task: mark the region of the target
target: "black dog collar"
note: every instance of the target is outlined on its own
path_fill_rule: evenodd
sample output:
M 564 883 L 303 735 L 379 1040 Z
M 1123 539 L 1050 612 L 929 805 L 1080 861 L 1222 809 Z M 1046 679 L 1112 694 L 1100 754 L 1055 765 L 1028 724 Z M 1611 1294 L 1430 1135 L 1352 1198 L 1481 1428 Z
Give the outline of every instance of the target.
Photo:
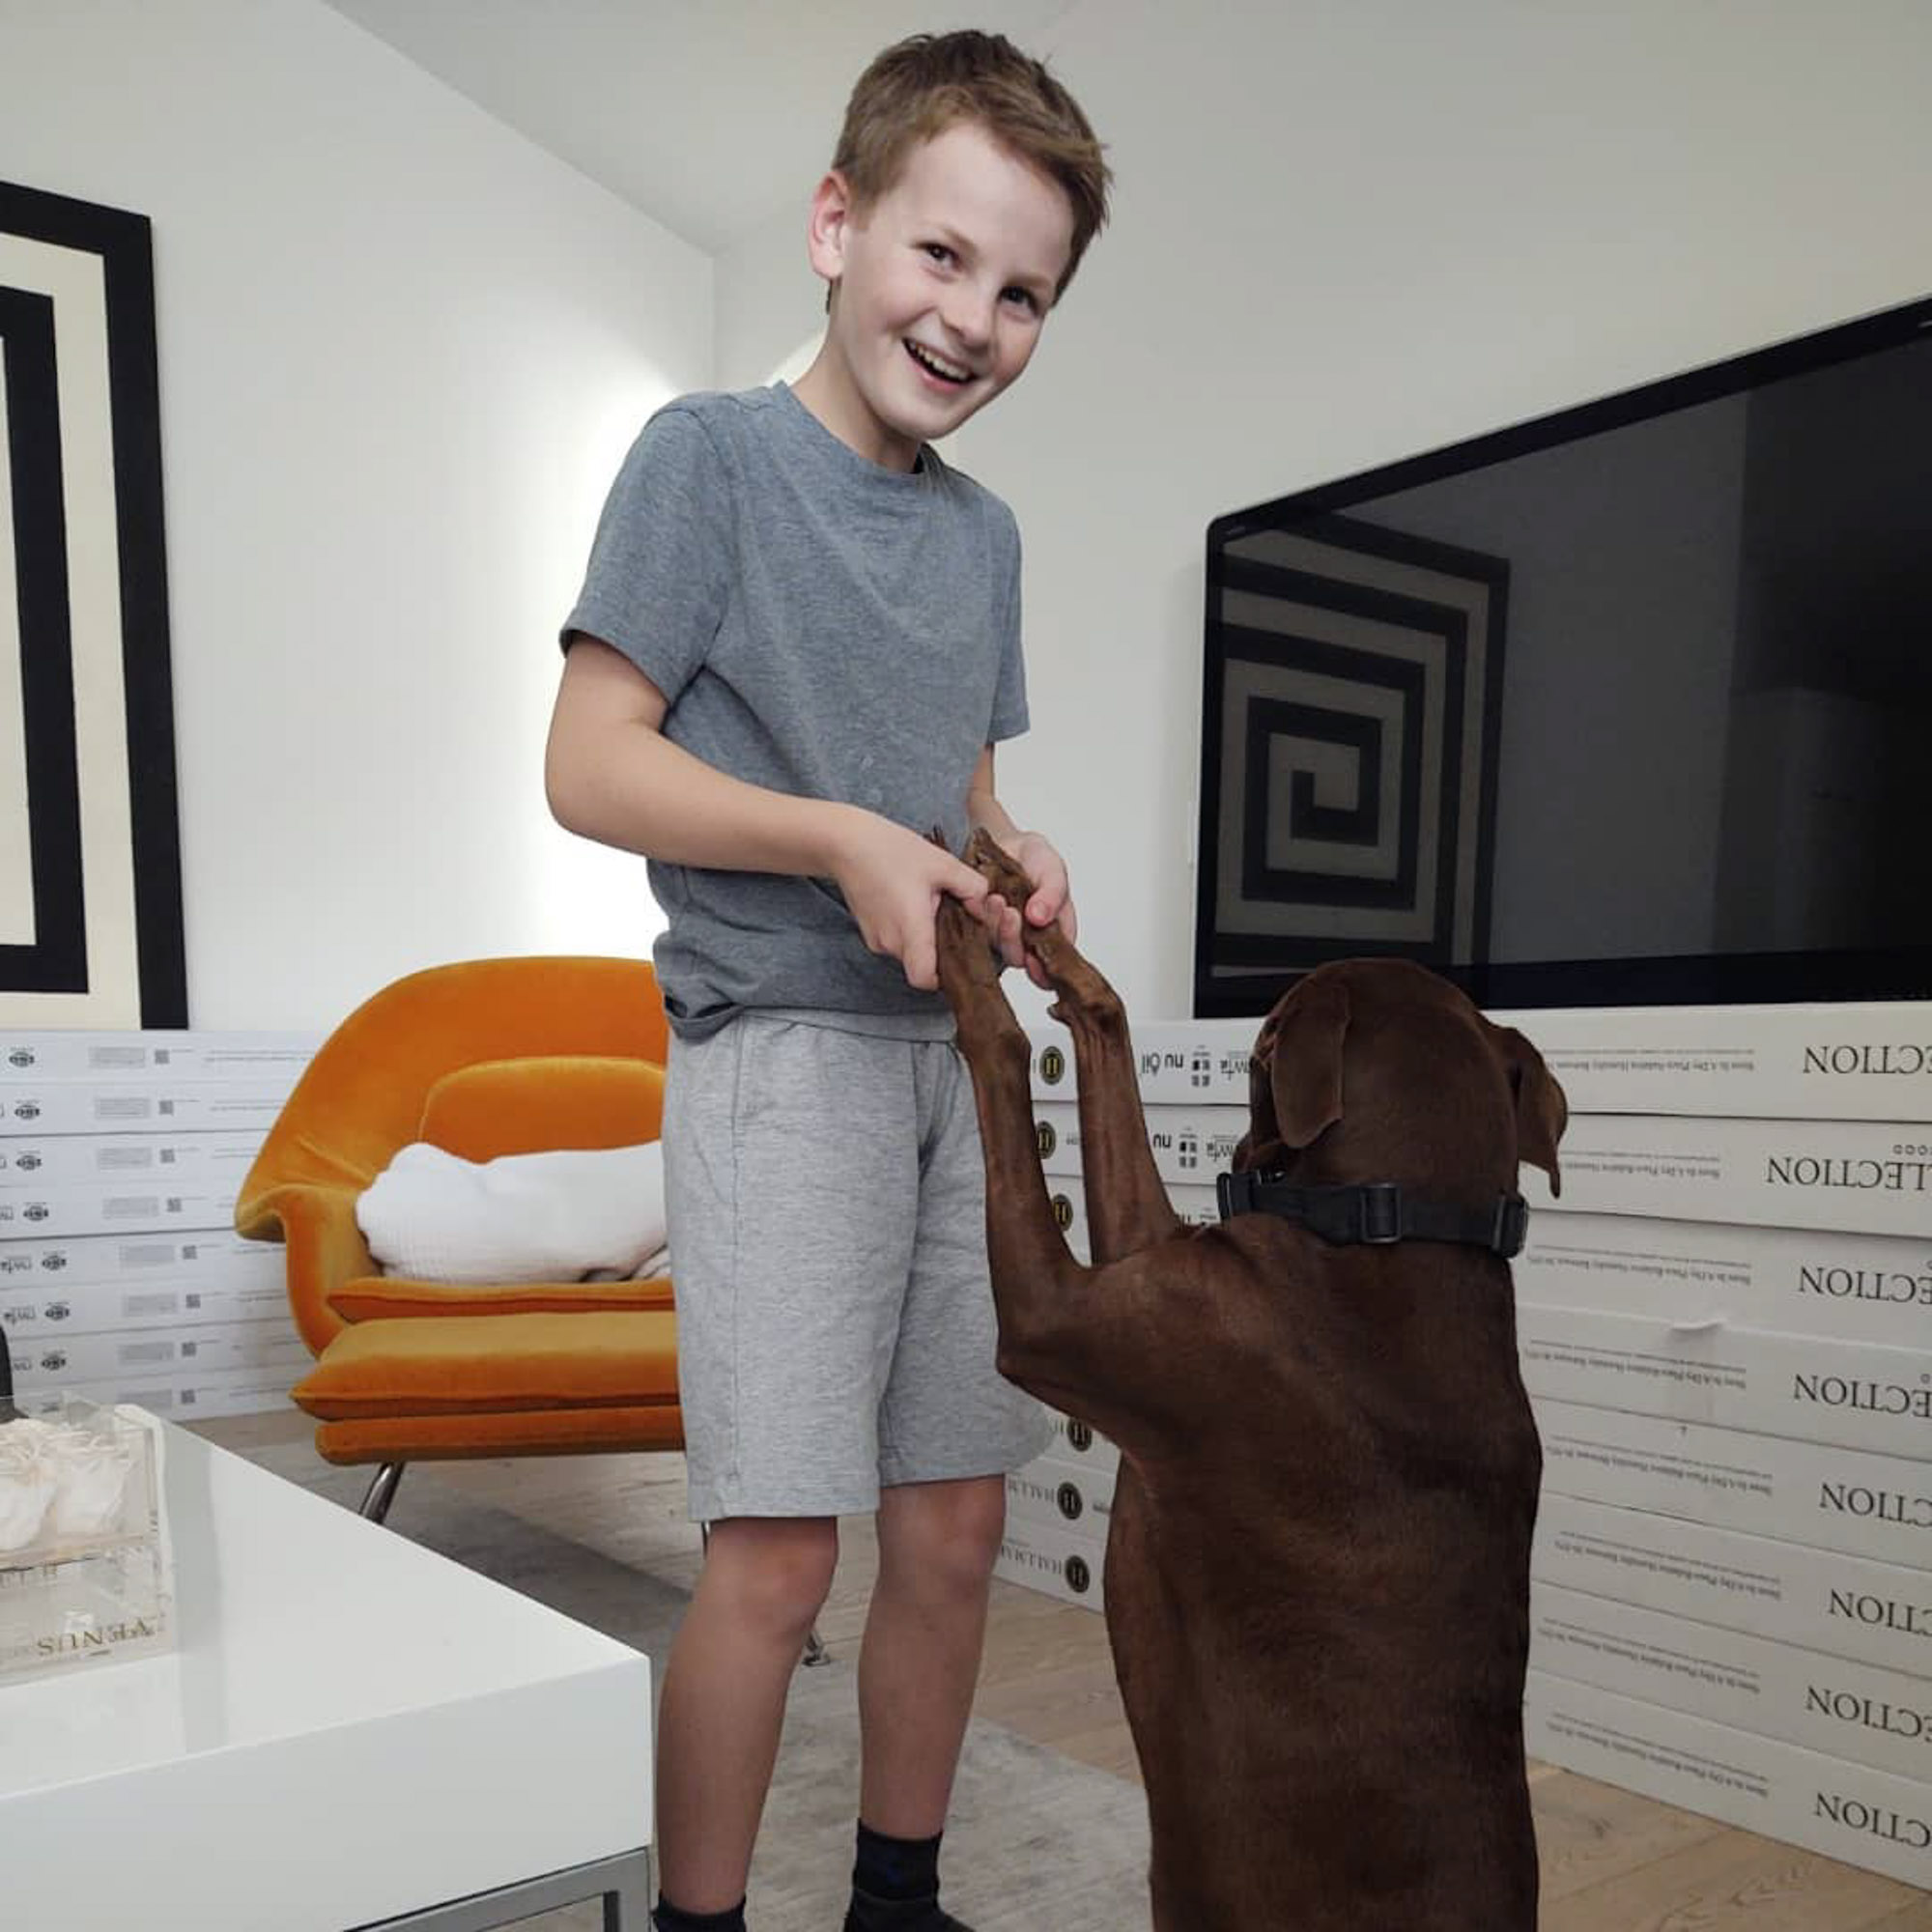
M 1291 1186 L 1276 1174 L 1250 1171 L 1218 1175 L 1216 1184 L 1222 1220 L 1243 1213 L 1266 1212 L 1303 1223 L 1321 1238 L 1332 1244 L 1391 1244 L 1409 1238 L 1477 1245 L 1509 1260 L 1522 1251 L 1529 1212 L 1524 1199 L 1516 1193 L 1500 1195 L 1490 1208 L 1479 1209 L 1416 1199 L 1393 1183 L 1302 1187 Z

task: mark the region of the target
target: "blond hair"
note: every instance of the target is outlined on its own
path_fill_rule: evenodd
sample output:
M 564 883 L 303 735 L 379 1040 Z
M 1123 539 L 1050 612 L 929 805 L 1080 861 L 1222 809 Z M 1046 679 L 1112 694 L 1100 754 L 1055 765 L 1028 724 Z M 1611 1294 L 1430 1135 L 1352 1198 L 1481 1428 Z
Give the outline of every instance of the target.
M 1040 61 L 1027 55 L 1002 35 L 967 30 L 939 35 L 916 34 L 883 50 L 865 71 L 851 94 L 832 167 L 845 179 L 856 206 L 862 210 L 894 187 L 912 150 L 961 122 L 976 124 L 1017 157 L 1039 170 L 1065 192 L 1073 215 L 1071 250 L 1054 296 L 1063 295 L 1090 242 L 1107 219 L 1110 174 L 1100 144 L 1079 104 Z

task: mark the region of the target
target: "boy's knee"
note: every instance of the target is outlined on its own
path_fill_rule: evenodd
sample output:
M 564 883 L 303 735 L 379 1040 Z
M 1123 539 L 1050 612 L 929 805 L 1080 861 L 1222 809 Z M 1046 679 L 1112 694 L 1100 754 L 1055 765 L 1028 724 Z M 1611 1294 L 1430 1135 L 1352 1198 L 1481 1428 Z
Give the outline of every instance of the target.
M 713 1586 L 726 1595 L 736 1613 L 772 1636 L 804 1641 L 827 1597 L 837 1566 L 838 1545 L 836 1518 L 792 1520 L 742 1519 L 714 1525 L 705 1568 Z
M 983 1590 L 1000 1548 L 1006 1520 L 1006 1479 L 997 1476 L 947 1483 L 907 1486 L 888 1502 L 893 1520 L 881 1523 L 882 1559 L 903 1568 L 924 1590 L 962 1595 Z

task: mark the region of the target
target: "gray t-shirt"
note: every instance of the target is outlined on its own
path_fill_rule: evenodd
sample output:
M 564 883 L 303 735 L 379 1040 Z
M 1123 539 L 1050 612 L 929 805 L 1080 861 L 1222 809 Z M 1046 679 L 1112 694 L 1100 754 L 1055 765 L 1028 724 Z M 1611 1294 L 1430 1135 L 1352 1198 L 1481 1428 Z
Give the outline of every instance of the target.
M 582 593 L 564 627 L 614 646 L 657 685 L 668 700 L 664 735 L 723 773 L 794 796 L 857 804 L 923 835 L 939 826 L 956 851 L 966 836 L 966 789 L 982 748 L 1024 731 L 1028 722 L 1020 641 L 1020 552 L 1016 524 L 1005 503 L 925 447 L 913 472 L 885 469 L 846 446 L 781 384 L 763 390 L 688 395 L 652 416 L 625 460 L 601 517 Z M 670 1023 L 681 1037 L 705 1037 L 746 1008 L 801 1010 L 944 1023 L 940 998 L 909 988 L 898 961 L 869 953 L 838 891 L 830 881 L 649 863 L 649 881 L 669 922 L 654 952 Z

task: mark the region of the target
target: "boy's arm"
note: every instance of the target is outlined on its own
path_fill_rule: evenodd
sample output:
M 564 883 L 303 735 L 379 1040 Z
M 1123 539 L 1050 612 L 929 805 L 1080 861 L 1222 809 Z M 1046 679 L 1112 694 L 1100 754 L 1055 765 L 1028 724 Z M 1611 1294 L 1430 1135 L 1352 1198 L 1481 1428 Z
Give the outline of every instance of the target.
M 668 701 L 656 684 L 618 651 L 598 639 L 579 636 L 566 655 L 547 744 L 545 773 L 547 798 L 557 822 L 581 836 L 679 866 L 830 876 L 840 818 L 853 809 L 827 802 L 794 798 L 727 777 L 661 735 Z
M 1035 982 L 1044 987 L 1047 983 L 1036 961 L 1026 953 L 1020 938 L 1021 919 L 1038 927 L 1057 923 L 1069 940 L 1077 939 L 1077 917 L 1070 897 L 1065 864 L 1043 835 L 1019 830 L 995 794 L 995 748 L 984 746 L 968 790 L 967 810 L 970 825 L 985 830 L 1034 882 L 1035 891 L 1024 909 L 1009 907 L 999 894 L 989 894 L 979 913 L 1008 966 L 1024 966 Z
M 937 984 L 933 923 L 939 893 L 951 893 L 978 908 L 986 891 L 977 871 L 909 831 L 857 806 L 787 795 L 728 777 L 665 738 L 661 728 L 668 704 L 659 687 L 616 649 L 580 634 L 566 655 L 547 745 L 545 778 L 550 808 L 560 824 L 581 836 L 679 866 L 831 878 L 838 883 L 869 949 L 898 958 L 911 984 L 931 991 Z

